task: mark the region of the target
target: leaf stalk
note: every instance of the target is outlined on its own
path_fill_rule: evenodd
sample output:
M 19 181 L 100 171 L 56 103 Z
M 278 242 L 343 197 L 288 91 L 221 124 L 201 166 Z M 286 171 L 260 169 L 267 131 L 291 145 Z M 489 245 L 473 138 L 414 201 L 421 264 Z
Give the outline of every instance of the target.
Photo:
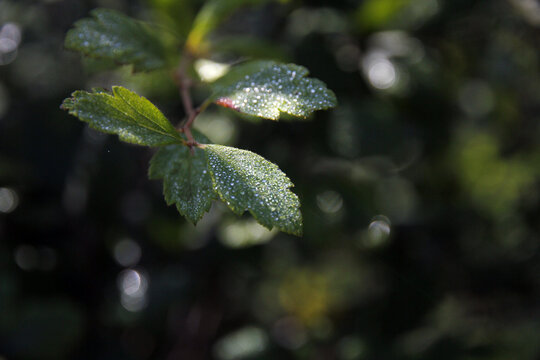
M 187 119 L 184 124 L 177 128 L 178 130 L 186 135 L 187 140 L 186 144 L 193 153 L 193 146 L 198 146 L 199 144 L 194 138 L 190 129 L 197 115 L 201 112 L 201 108 L 194 108 L 191 93 L 191 88 L 193 84 L 193 80 L 187 75 L 187 69 L 191 59 L 190 54 L 186 52 L 182 58 L 178 67 L 174 75 L 175 80 L 179 88 L 180 96 L 186 113 Z

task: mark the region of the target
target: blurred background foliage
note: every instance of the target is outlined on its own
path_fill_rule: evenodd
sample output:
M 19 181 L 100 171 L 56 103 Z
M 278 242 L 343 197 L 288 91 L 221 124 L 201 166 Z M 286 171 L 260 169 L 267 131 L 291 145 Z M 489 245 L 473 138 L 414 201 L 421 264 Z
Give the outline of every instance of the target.
M 194 66 L 203 81 L 222 71 L 222 66 L 251 58 L 270 58 L 302 64 L 335 91 L 341 104 L 333 111 L 317 113 L 310 121 L 258 122 L 212 106 L 195 124 L 214 141 L 254 151 L 279 165 L 292 178 L 303 205 L 305 236 L 300 239 L 262 228 L 249 216 L 238 218 L 218 203 L 196 228 L 163 202 L 161 184 L 146 177 L 150 152 L 93 131 L 59 109 L 59 103 L 75 89 L 122 84 L 150 98 L 175 123 L 184 116 L 175 86 L 166 72 L 131 75 L 129 67 L 111 71 L 108 63 L 80 60 L 78 55 L 63 50 L 63 37 L 72 24 L 96 7 L 109 7 L 165 26 L 185 40 L 204 0 L 0 0 L 0 359 L 334 359 L 338 360 L 391 359 L 531 360 L 540 358 L 540 117 L 540 4 L 534 0 L 350 0 L 228 1 L 211 3 L 225 19 L 214 31 L 201 25 L 193 42 L 203 41 L 207 57 Z M 200 103 L 209 92 L 203 85 L 196 87 L 195 100 Z

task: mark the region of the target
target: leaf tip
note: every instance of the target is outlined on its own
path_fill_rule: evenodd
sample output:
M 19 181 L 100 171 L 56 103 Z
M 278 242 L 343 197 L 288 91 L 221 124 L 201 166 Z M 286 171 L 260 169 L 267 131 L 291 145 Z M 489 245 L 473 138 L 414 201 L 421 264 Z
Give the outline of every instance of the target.
M 181 205 L 182 204 L 176 203 L 176 208 L 180 215 L 184 216 L 187 221 L 193 225 L 196 226 L 198 222 L 202 219 L 203 214 L 197 217 L 194 217 L 185 212 Z M 173 199 L 170 204 L 167 205 L 171 205 L 175 202 Z
M 64 100 L 60 106 L 60 109 L 68 111 L 72 109 L 74 105 L 74 99 L 70 97 L 65 99 Z

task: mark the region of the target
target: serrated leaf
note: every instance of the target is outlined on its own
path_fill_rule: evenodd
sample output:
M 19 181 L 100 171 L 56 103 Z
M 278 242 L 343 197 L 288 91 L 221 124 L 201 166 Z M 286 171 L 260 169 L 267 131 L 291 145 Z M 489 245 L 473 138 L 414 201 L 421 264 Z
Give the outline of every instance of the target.
M 203 150 L 198 148 L 193 148 L 193 155 L 187 146 L 174 144 L 160 148 L 150 161 L 149 176 L 150 179 L 163 179 L 163 191 L 165 199 L 168 205 L 175 204 L 180 214 L 184 216 L 195 225 L 210 208 L 213 200 L 218 198 L 213 188 L 213 184 L 208 169 L 206 156 Z M 208 139 L 194 130 L 194 137 L 200 143 L 209 143 Z
M 123 87 L 116 86 L 112 88 L 112 94 L 101 90 L 94 90 L 93 92 L 79 91 L 74 92 L 71 98 L 64 100 L 62 108 L 69 111 L 69 113 L 88 123 L 91 127 L 106 133 L 117 134 L 121 140 L 131 143 L 149 146 L 157 146 L 183 142 L 183 139 L 167 119 L 150 101 Z
M 65 43 L 65 47 L 72 50 L 78 51 L 90 57 L 108 59 L 120 64 L 133 64 L 135 71 L 148 71 L 164 67 L 167 63 L 167 51 L 164 39 L 165 35 L 143 22 L 131 18 L 113 10 L 105 9 L 96 9 L 91 12 L 93 18 L 87 18 L 77 21 L 74 28 L 67 32 Z
M 211 98 L 216 104 L 236 110 L 247 114 L 274 120 L 278 120 L 281 112 L 300 117 L 306 117 L 315 111 L 335 107 L 337 103 L 334 93 L 320 80 L 306 77 L 308 73 L 307 69 L 301 66 L 293 64 L 282 64 L 271 61 L 254 61 L 237 66 L 213 84 L 214 92 Z
M 246 211 L 250 212 L 260 224 L 270 229 L 274 227 L 285 232 L 300 236 L 302 232 L 302 216 L 300 212 L 300 204 L 298 198 L 290 189 L 293 185 L 287 176 L 274 164 L 252 152 L 231 147 L 213 144 L 204 146 L 208 161 L 208 165 L 212 178 L 215 190 L 232 211 L 239 215 Z

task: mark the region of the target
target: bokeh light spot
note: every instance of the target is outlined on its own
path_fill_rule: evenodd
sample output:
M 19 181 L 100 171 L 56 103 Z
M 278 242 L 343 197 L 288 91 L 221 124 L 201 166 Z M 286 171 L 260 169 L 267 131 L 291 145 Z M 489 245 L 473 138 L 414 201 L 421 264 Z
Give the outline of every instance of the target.
M 371 247 L 376 247 L 382 245 L 387 242 L 391 232 L 391 223 L 389 219 L 383 215 L 377 215 L 372 221 L 369 225 L 367 231 L 367 236 L 364 240 L 364 245 Z
M 115 259 L 117 263 L 125 267 L 133 266 L 137 264 L 141 257 L 141 249 L 139 245 L 134 241 L 128 238 L 125 238 L 116 243 L 113 250 L 113 254 Z
M 268 347 L 268 338 L 264 330 L 252 326 L 246 327 L 224 337 L 215 345 L 214 351 L 217 358 L 224 360 L 244 359 L 245 358 L 252 357 L 263 352 Z
M 355 360 L 363 358 L 366 352 L 366 346 L 364 342 L 360 339 L 352 336 L 349 336 L 344 338 L 340 341 L 338 345 L 338 349 L 339 359 L 346 360 Z
M 20 43 L 21 39 L 21 33 L 20 29 L 16 24 L 12 23 L 5 23 L 0 29 L 0 65 L 6 65 L 14 61 L 17 56 L 18 51 L 18 47 Z
M 132 269 L 126 269 L 119 274 L 118 279 L 118 286 L 120 293 L 120 303 L 125 309 L 131 312 L 136 312 L 142 310 L 147 304 L 147 300 L 146 295 L 148 287 L 148 282 L 147 277 L 140 272 Z
M 195 127 L 215 143 L 226 144 L 233 144 L 236 133 L 235 125 L 231 119 L 221 114 L 205 112 L 197 117 Z
M 200 59 L 195 61 L 194 66 L 198 74 L 202 81 L 207 82 L 212 82 L 216 80 L 227 73 L 229 69 L 230 65 L 220 63 L 205 59 Z
M 238 221 L 225 225 L 219 232 L 219 238 L 223 244 L 232 248 L 239 248 L 261 244 L 266 243 L 272 239 L 278 231 L 277 229 L 269 230 L 258 223 L 253 219 L 245 221 Z
M 397 77 L 397 72 L 395 67 L 391 61 L 385 58 L 381 57 L 375 57 L 365 61 L 365 69 L 369 81 L 372 86 L 378 89 L 388 89 L 392 87 L 396 83 Z
M 0 213 L 9 213 L 15 210 L 17 207 L 19 203 L 19 199 L 17 193 L 13 190 L 9 188 L 0 188 Z
M 1 27 L 0 34 L 0 38 L 10 39 L 10 40 L 14 41 L 17 46 L 20 44 L 22 36 L 19 26 L 13 23 L 6 23 Z
M 30 245 L 19 245 L 15 250 L 14 256 L 16 264 L 23 270 L 29 271 L 34 269 L 38 266 L 39 256 L 38 252 L 36 248 Z
M 336 213 L 342 209 L 343 205 L 343 199 L 341 195 L 335 191 L 329 190 L 318 194 L 316 198 L 317 204 L 320 210 L 328 214 L 332 214 Z

